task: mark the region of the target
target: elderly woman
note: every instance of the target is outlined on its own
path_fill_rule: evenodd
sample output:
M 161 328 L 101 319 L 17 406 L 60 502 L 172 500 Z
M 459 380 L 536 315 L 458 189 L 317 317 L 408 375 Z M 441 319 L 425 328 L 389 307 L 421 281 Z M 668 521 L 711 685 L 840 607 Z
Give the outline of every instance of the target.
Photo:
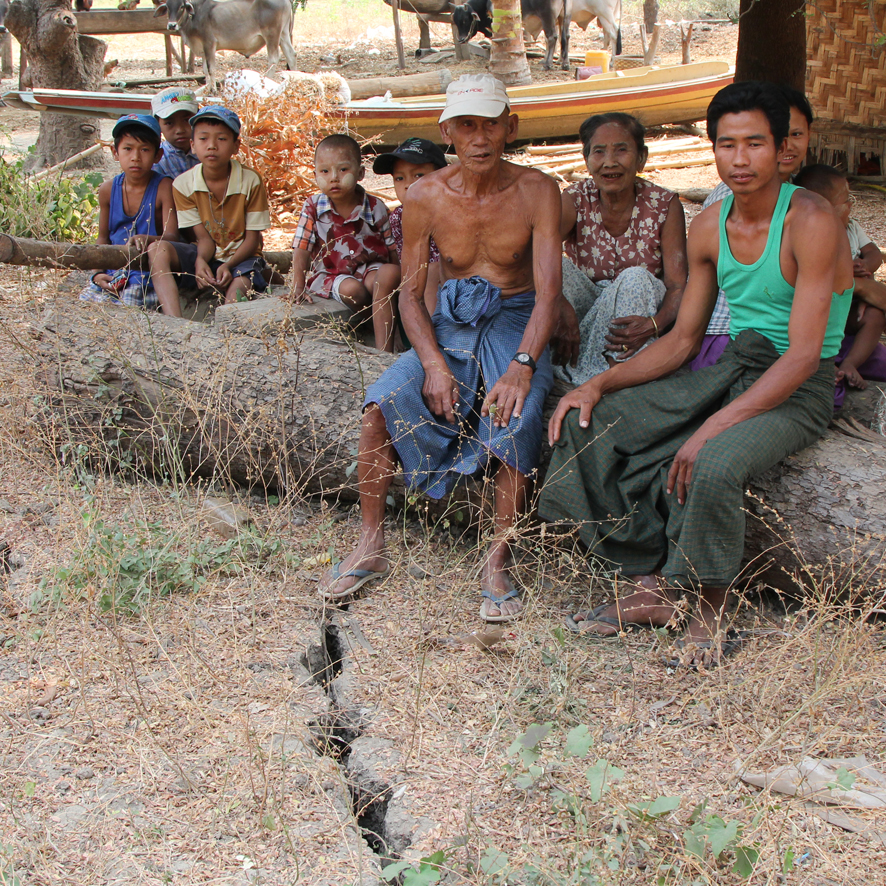
M 561 233 L 566 245 L 563 273 L 563 293 L 576 311 L 581 337 L 578 364 L 559 371 L 563 378 L 578 385 L 617 362 L 629 359 L 674 322 L 686 282 L 687 271 L 685 218 L 678 196 L 639 177 L 648 158 L 643 126 L 632 116 L 621 113 L 594 115 L 583 123 L 579 131 L 590 179 L 572 185 L 562 193 Z

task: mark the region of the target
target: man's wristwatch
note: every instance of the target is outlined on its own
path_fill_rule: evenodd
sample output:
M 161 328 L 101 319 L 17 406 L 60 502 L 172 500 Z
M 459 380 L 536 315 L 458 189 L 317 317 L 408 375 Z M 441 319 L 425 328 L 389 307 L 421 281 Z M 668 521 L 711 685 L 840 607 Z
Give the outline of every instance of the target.
M 533 373 L 537 370 L 537 366 L 536 362 L 529 353 L 523 352 L 519 352 L 512 358 L 512 362 L 516 362 L 521 365 L 530 367 Z

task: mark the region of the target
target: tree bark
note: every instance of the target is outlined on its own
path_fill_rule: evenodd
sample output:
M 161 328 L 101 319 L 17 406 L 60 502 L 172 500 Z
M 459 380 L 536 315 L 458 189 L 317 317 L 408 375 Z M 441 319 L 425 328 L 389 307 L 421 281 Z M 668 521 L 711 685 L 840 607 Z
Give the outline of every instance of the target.
M 644 24 L 648 35 L 652 35 L 655 26 L 657 22 L 657 18 L 659 10 L 659 5 L 658 0 L 644 0 L 643 8 L 644 20 Z
M 134 257 L 127 247 L 121 246 L 43 241 L 15 237 L 0 233 L 0 263 L 28 266 L 89 270 L 97 268 L 118 269 L 137 265 L 146 269 L 146 256 Z M 292 251 L 264 251 L 263 255 L 266 261 L 283 274 L 287 273 L 291 266 Z
M 520 0 L 494 0 L 492 11 L 492 43 L 489 71 L 507 86 L 515 86 L 531 84 L 532 79 L 524 44 Z
M 60 303 L 37 328 L 37 363 L 47 383 L 39 423 L 49 442 L 66 458 L 82 443 L 94 461 L 106 467 L 130 466 L 165 474 L 211 476 L 239 484 L 275 487 L 301 493 L 331 492 L 351 501 L 356 497 L 354 467 L 364 391 L 396 358 L 357 344 L 328 329 L 287 336 L 266 330 L 261 337 L 221 334 L 211 326 L 128 310 Z M 747 557 L 753 574 L 769 568 L 770 583 L 827 581 L 841 587 L 849 578 L 868 593 L 886 587 L 886 559 L 883 534 L 886 523 L 886 446 L 879 442 L 859 441 L 830 430 L 824 439 L 753 481 L 748 499 Z M 399 482 L 392 492 L 402 501 L 405 490 Z
M 804 14 L 804 4 L 798 0 L 741 0 L 735 81 L 760 80 L 786 84 L 802 92 L 805 88 L 806 56 L 806 22 Z
M 96 91 L 100 88 L 104 74 L 104 60 L 107 44 L 93 37 L 78 34 L 70 0 L 13 0 L 6 15 L 6 25 L 21 45 L 28 58 L 28 70 L 34 87 Z M 50 113 L 42 113 L 40 117 L 39 135 L 34 151 L 26 161 L 25 171 L 32 171 L 58 163 L 90 146 L 100 133 L 100 118 Z M 104 162 L 99 154 L 81 161 L 83 166 L 96 167 Z

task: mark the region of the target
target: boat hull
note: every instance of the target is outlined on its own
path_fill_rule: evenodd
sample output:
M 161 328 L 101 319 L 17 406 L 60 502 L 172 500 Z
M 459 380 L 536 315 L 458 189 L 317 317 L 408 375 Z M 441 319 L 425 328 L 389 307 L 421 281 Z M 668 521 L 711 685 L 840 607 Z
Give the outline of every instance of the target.
M 682 69 L 644 69 L 623 78 L 615 76 L 590 85 L 590 81 L 550 84 L 509 90 L 512 112 L 519 116 L 518 139 L 534 141 L 567 136 L 576 137 L 582 121 L 594 114 L 618 111 L 634 115 L 646 126 L 689 123 L 704 119 L 708 105 L 717 91 L 732 82 L 734 70 L 724 63 L 698 65 L 701 76 L 679 79 Z M 351 102 L 348 106 L 348 124 L 363 138 L 374 138 L 384 144 L 398 144 L 410 136 L 439 141 L 440 135 L 437 121 L 444 103 L 444 96 L 432 96 L 394 102 Z

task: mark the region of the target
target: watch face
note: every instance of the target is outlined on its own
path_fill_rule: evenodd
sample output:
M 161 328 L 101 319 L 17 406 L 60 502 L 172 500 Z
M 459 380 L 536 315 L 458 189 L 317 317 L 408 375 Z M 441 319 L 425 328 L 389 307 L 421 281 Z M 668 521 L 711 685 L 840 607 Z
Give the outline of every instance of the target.
M 529 362 L 529 357 L 525 354 L 518 354 L 515 359 L 518 362 L 525 365 Z

